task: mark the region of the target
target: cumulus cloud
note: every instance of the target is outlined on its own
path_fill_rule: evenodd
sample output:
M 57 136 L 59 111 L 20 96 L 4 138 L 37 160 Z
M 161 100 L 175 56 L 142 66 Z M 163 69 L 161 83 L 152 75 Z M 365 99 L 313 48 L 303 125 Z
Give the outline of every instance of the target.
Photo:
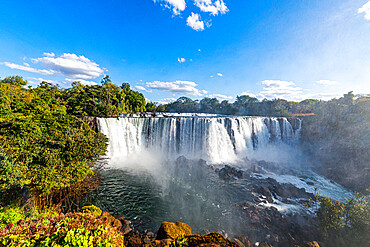
M 181 12 L 185 10 L 186 6 L 186 4 L 185 0 L 152 0 L 155 2 L 164 2 L 161 5 L 167 8 L 172 9 L 174 14 L 177 15 L 181 13 Z
M 53 57 L 56 55 L 52 52 L 48 53 L 49 52 L 46 52 L 42 54 L 45 56 L 49 57 Z
M 166 104 L 171 103 L 177 100 L 174 98 L 163 98 L 165 99 L 161 99 L 154 101 L 154 103 L 159 104 Z
M 82 79 L 76 79 L 66 78 L 66 82 L 67 81 L 71 83 L 77 81 L 79 81 L 82 85 L 91 86 L 97 85 L 99 84 L 93 81 L 89 81 Z
M 31 59 L 35 63 L 40 63 L 44 67 L 57 72 L 71 79 L 92 79 L 98 77 L 103 74 L 104 70 L 96 63 L 85 57 L 85 56 L 67 53 L 65 53 L 58 57 L 46 56 L 39 58 Z
M 223 77 L 223 74 L 222 73 L 218 73 L 216 74 L 220 77 Z
M 367 3 L 362 6 L 362 7 L 358 9 L 358 13 L 362 14 L 362 13 L 366 15 L 364 16 L 366 20 L 370 20 L 370 1 L 367 2 Z
M 148 88 L 155 89 L 163 91 L 177 94 L 181 94 L 195 96 L 201 96 L 207 93 L 207 92 L 208 91 L 196 89 L 197 85 L 195 82 L 187 81 L 181 81 L 167 82 L 156 81 L 152 82 L 147 82 L 146 85 Z
M 184 58 L 178 58 L 178 62 L 181 63 L 183 63 L 187 60 Z
M 65 84 L 65 82 L 64 82 L 53 80 L 46 79 L 33 77 L 28 77 L 28 82 L 32 84 L 38 84 L 44 81 L 52 84 L 61 84 L 59 83 Z
M 85 57 L 81 55 L 80 56 L 75 54 L 65 53 L 58 57 L 56 57 L 54 53 L 50 52 L 51 53 L 43 53 L 44 56 L 39 58 L 33 58 L 30 60 L 34 63 L 38 63 L 42 67 L 42 69 L 31 67 L 27 62 L 23 65 L 7 62 L 0 62 L 0 65 L 4 65 L 10 68 L 15 69 L 21 70 L 38 74 L 51 76 L 62 75 L 66 77 L 66 81 L 77 81 L 77 80 L 86 85 L 93 85 L 97 83 L 90 81 L 86 81 L 89 79 L 93 79 L 98 77 L 103 74 L 104 70 L 96 63 Z
M 192 12 L 190 16 L 187 19 L 187 25 L 194 29 L 194 30 L 199 31 L 203 31 L 204 29 L 204 22 L 200 20 L 200 15 Z
M 209 0 L 195 0 L 194 3 L 197 7 L 199 7 L 201 11 L 210 13 L 210 14 L 214 15 L 218 15 L 218 13 L 224 14 L 229 11 L 226 5 L 223 0 L 215 0 L 217 1 Z
M 208 95 L 207 97 L 212 98 L 216 98 L 221 101 L 226 100 L 230 100 L 234 98 L 232 96 L 228 96 L 220 94 L 210 94 L 212 95 Z
M 258 95 L 262 98 L 277 98 L 292 99 L 296 97 L 297 95 L 302 93 L 302 88 L 298 87 L 294 82 L 277 80 L 266 80 L 261 82 L 264 86 L 262 91 Z
M 328 85 L 335 85 L 339 83 L 337 81 L 325 80 L 320 80 L 315 82 L 318 84 L 330 86 Z
M 0 62 L 0 65 L 4 65 L 12 69 L 16 69 L 25 71 L 39 74 L 46 75 L 55 75 L 56 73 L 56 71 L 52 70 L 38 69 L 30 67 L 29 64 L 25 63 L 25 65 L 21 65 L 8 62 Z
M 149 90 L 142 86 L 137 85 L 139 86 L 134 86 L 135 89 L 139 91 L 152 92 L 152 90 Z

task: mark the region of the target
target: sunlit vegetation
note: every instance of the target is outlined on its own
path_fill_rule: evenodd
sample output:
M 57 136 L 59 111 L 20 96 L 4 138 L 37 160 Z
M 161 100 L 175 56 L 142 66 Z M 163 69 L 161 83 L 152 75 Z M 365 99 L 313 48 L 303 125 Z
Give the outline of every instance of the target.
M 102 81 L 101 85 L 97 85 L 89 86 L 83 85 L 79 82 L 74 82 L 71 88 L 62 91 L 59 97 L 66 102 L 67 112 L 74 115 L 101 116 L 117 116 L 121 113 L 141 112 L 145 111 L 146 102 L 144 97 L 141 93 L 131 90 L 129 84 L 124 83 L 119 87 L 113 84 L 109 76 L 105 76 Z
M 124 236 L 119 230 L 121 226 L 121 222 L 107 213 L 102 213 L 100 209 L 93 206 L 83 208 L 81 213 L 75 213 L 59 214 L 47 213 L 32 215 L 26 218 L 20 213 L 14 213 L 13 218 L 8 217 L 10 213 L 10 209 L 6 213 L 0 212 L 0 224 L 5 222 L 3 220 L 5 213 L 8 220 L 7 225 L 1 225 L 0 236 L 0 246 L 52 246 L 99 246 L 103 247 L 110 246 L 124 246 Z
M 334 201 L 326 197 L 322 197 L 317 195 L 316 198 L 320 205 L 316 212 L 320 224 L 322 236 L 326 246 L 332 247 L 341 246 L 351 246 L 355 247 L 360 246 L 367 246 L 370 241 L 369 230 L 370 232 L 370 213 L 369 196 L 361 196 L 359 195 L 355 198 L 349 199 L 344 202 L 338 201 Z

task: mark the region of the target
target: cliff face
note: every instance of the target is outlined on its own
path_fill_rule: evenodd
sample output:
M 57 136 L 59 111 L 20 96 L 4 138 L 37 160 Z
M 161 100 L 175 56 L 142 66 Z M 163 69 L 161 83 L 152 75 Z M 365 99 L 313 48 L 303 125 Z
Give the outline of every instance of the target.
M 94 116 L 76 116 L 78 119 L 86 123 L 90 128 L 96 132 L 100 131 L 99 130 L 97 120 L 98 119 Z
M 313 164 L 319 164 L 316 168 L 323 175 L 353 190 L 365 193 L 367 188 L 370 188 L 370 171 L 369 173 L 370 155 L 369 149 L 370 143 L 370 101 L 366 101 L 343 109 L 338 107 L 331 107 L 334 109 L 323 109 L 314 116 L 308 116 L 303 118 L 302 125 L 302 146 L 312 160 Z

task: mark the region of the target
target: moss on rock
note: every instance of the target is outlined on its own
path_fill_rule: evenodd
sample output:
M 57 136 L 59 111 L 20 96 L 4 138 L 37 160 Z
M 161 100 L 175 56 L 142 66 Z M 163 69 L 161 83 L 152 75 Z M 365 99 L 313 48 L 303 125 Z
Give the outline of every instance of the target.
M 187 236 L 193 234 L 191 233 L 192 229 L 188 224 L 180 222 L 172 223 L 174 222 L 162 222 L 157 234 L 157 240 L 168 239 L 175 239 L 183 236 Z

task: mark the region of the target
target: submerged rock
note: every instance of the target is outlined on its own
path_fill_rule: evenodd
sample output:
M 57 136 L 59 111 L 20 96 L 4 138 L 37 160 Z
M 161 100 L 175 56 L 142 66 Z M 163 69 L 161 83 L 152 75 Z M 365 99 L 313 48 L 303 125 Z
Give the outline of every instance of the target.
M 192 229 L 188 224 L 180 222 L 172 223 L 174 222 L 163 222 L 160 227 L 157 233 L 157 240 L 168 239 L 175 239 L 180 237 L 187 236 L 193 234 L 191 233 Z

